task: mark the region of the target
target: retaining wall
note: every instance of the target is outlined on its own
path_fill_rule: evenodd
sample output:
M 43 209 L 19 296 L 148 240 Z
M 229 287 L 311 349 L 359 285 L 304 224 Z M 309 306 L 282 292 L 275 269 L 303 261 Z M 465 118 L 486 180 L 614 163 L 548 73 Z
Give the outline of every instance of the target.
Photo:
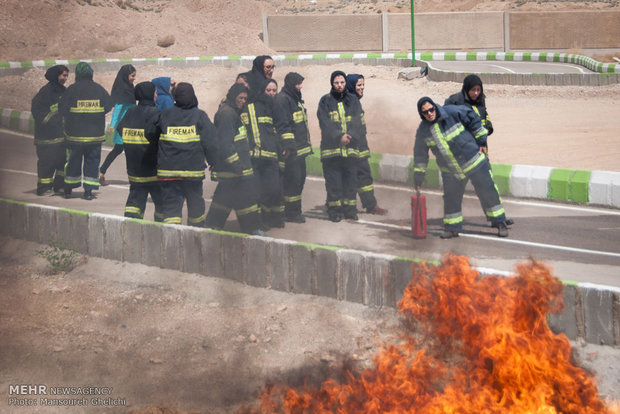
M 620 11 L 595 11 L 519 12 L 520 11 L 489 12 L 414 13 L 415 50 L 492 50 L 508 52 L 514 50 L 613 49 L 620 49 Z M 290 51 L 411 51 L 411 13 L 386 13 L 382 15 L 345 14 L 331 15 L 283 15 L 263 16 L 264 41 L 268 47 L 281 52 Z
M 386 306 L 395 307 L 412 277 L 412 272 L 421 260 L 255 236 L 147 221 L 0 199 L 0 235 L 46 244 L 52 239 L 60 248 L 71 249 L 90 256 L 135 263 L 227 279 L 253 286 L 294 293 L 318 295 L 378 307 Z M 565 285 L 564 299 L 566 307 L 561 314 L 549 316 L 549 324 L 555 332 L 564 332 L 571 340 L 582 339 L 593 344 L 620 345 L 620 289 L 579 283 Z

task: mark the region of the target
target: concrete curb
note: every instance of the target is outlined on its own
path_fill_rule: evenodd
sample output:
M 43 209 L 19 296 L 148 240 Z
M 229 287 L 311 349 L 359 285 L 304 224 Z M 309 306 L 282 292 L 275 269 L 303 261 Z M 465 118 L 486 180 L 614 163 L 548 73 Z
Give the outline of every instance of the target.
M 492 165 L 494 179 L 501 194 L 509 196 L 574 202 L 620 208 L 620 172 L 576 170 L 572 170 L 540 166 L 496 164 Z M 409 156 L 372 153 L 370 159 L 371 171 L 376 182 L 395 183 L 413 185 L 413 158 Z M 4 108 L 0 108 L 0 127 L 29 134 L 34 133 L 34 122 L 30 112 Z M 441 184 L 439 171 L 435 159 L 430 159 L 424 184 L 425 188 L 440 188 Z M 307 158 L 307 173 L 322 175 L 319 149 L 314 147 L 314 151 Z
M 522 74 L 506 73 L 481 73 L 481 78 L 484 83 L 494 83 L 528 85 L 586 85 L 593 86 L 620 83 L 620 65 L 613 63 L 601 63 L 587 56 L 565 53 L 525 52 L 415 52 L 415 60 L 429 67 L 428 77 L 432 80 L 461 82 L 464 72 L 443 71 L 435 68 L 428 62 L 437 61 L 519 61 L 573 63 L 587 68 L 596 73 L 571 74 L 553 73 L 526 73 Z M 150 58 L 104 59 L 35 60 L 19 62 L 15 61 L 0 61 L 0 76 L 22 72 L 33 67 L 45 67 L 61 64 L 73 67 L 81 61 L 90 63 L 95 70 L 117 70 L 120 64 L 130 63 L 135 64 L 186 67 L 204 66 L 209 64 L 230 67 L 244 66 L 251 67 L 254 56 L 205 56 L 199 57 Z M 371 65 L 410 66 L 412 61 L 412 53 L 316 53 L 309 54 L 271 55 L 279 66 L 296 66 L 350 62 Z
M 422 260 L 304 243 L 175 225 L 158 224 L 147 221 L 0 199 L 0 235 L 41 243 L 54 241 L 59 247 L 106 259 L 131 262 L 232 280 L 253 286 L 289 292 L 324 296 L 374 307 L 395 307 L 412 277 L 412 271 Z M 571 340 L 580 339 L 593 344 L 620 345 L 620 288 L 581 283 L 565 283 L 565 308 L 561 314 L 549 316 L 549 323 L 554 332 L 564 332 Z M 506 274 L 488 269 L 478 269 L 482 273 Z

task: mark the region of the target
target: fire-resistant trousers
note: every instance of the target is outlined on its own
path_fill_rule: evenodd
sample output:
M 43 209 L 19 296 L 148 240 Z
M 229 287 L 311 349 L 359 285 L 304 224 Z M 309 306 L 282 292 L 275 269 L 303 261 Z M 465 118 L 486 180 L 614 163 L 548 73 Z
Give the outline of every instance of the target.
M 378 204 L 374 194 L 374 189 L 373 180 L 369 163 L 369 157 L 361 158 L 360 157 L 357 168 L 357 174 L 358 186 L 357 191 L 359 195 L 363 209 L 372 210 Z
M 36 153 L 38 158 L 37 165 L 37 174 L 38 178 L 37 185 L 37 193 L 40 194 L 48 190 L 52 189 L 57 192 L 61 192 L 64 187 L 64 170 L 67 159 L 67 152 L 65 143 L 59 143 L 55 144 L 36 144 Z
M 286 159 L 282 180 L 283 194 L 284 198 L 285 214 L 286 218 L 292 218 L 300 216 L 302 213 L 302 194 L 306 178 L 306 161 L 305 157 L 293 157 L 295 158 Z
M 99 166 L 101 154 L 101 143 L 88 144 L 69 145 L 69 151 L 68 160 L 65 169 L 65 177 L 64 181 L 66 190 L 79 187 L 82 183 L 82 170 L 83 172 L 83 186 L 85 190 L 99 189 Z
M 357 170 L 358 158 L 346 157 L 333 157 L 331 158 L 322 159 L 323 174 L 324 176 L 327 195 L 327 211 L 330 217 L 335 214 L 343 214 L 345 218 L 351 218 L 357 214 L 356 202 L 357 196 Z
M 162 211 L 163 203 L 162 190 L 160 182 L 136 183 L 131 182 L 130 185 L 129 194 L 126 202 L 124 216 L 129 217 L 143 219 L 149 193 L 154 204 L 154 221 L 162 222 L 164 218 L 164 215 Z
M 161 211 L 164 217 L 164 223 L 182 224 L 182 210 L 185 199 L 187 201 L 188 221 L 188 225 L 192 226 L 203 227 L 205 220 L 205 202 L 203 196 L 203 180 L 193 180 L 179 179 L 177 180 L 163 180 L 159 182 L 161 187 L 162 203 Z
M 259 186 L 259 204 L 261 212 L 262 222 L 271 226 L 282 225 L 284 209 L 283 203 L 282 192 L 278 162 L 274 160 L 252 159 L 252 167 Z
M 488 219 L 490 219 L 492 226 L 505 221 L 505 211 L 503 207 L 499 193 L 492 177 L 490 165 L 486 159 L 466 177 L 471 181 L 473 186 Z M 463 218 L 462 211 L 462 201 L 467 179 L 458 179 L 454 175 L 446 173 L 442 173 L 443 186 L 444 190 L 444 229 L 447 231 L 455 231 L 460 232 L 462 229 Z
M 255 176 L 227 179 L 219 181 L 213 195 L 212 201 L 206 219 L 206 226 L 210 228 L 223 229 L 231 210 L 235 210 L 241 231 L 248 234 L 254 234 L 259 228 L 261 223 L 259 214 L 257 185 Z

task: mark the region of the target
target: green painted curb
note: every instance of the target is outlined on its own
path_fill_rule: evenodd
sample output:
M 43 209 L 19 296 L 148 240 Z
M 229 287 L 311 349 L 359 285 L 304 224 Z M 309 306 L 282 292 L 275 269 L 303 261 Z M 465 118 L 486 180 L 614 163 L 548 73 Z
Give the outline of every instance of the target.
M 492 164 L 492 173 L 495 183 L 500 195 L 510 195 L 510 176 L 512 168 L 512 165 L 500 164 Z
M 368 158 L 368 162 L 370 167 L 371 175 L 373 178 L 373 180 L 380 180 L 380 166 L 381 160 L 383 155 L 378 153 L 370 153 L 370 157 Z
M 312 243 L 302 242 L 298 242 L 294 245 L 306 247 L 312 250 L 317 249 L 321 249 L 325 250 L 334 251 L 342 250 L 345 248 L 340 247 L 325 245 L 321 245 Z
M 440 188 L 440 175 L 438 166 L 435 158 L 429 158 L 425 178 L 423 182 L 422 187 L 427 188 Z M 408 184 L 414 185 L 414 167 L 413 158 L 412 158 L 409 166 L 408 175 Z
M 567 201 L 573 201 L 588 202 L 589 182 L 591 171 L 563 169 L 553 169 L 549 180 L 548 199 L 553 199 Z

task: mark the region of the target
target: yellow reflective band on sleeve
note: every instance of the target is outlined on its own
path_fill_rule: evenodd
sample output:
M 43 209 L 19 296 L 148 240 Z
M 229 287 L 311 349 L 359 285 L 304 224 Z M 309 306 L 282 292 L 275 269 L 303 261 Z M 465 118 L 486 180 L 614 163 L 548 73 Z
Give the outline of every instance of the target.
M 360 116 L 362 125 L 366 125 L 365 118 L 365 114 L 363 111 Z
M 259 206 L 256 204 L 253 205 L 247 208 L 235 210 L 237 216 L 241 216 L 253 213 L 254 212 L 258 212 L 259 210 Z
M 64 137 L 58 137 L 60 138 L 56 138 L 48 140 L 39 140 L 35 141 L 35 144 L 38 145 L 50 145 L 62 143 L 66 140 L 65 139 Z
M 43 124 L 47 124 L 52 117 L 58 113 L 57 111 L 53 112 L 49 112 L 44 118 L 42 122 Z
M 290 203 L 301 201 L 302 198 L 301 193 L 300 195 L 292 196 L 284 196 L 284 201 Z
M 285 133 L 281 134 L 281 139 L 284 140 L 294 140 L 294 138 L 295 138 L 293 133 Z
M 308 147 L 303 147 L 305 148 L 298 149 L 297 154 L 298 156 L 305 155 L 311 153 L 312 149 L 310 146 L 306 146 Z
M 158 177 L 167 178 L 204 178 L 204 170 L 197 171 L 185 170 L 168 170 L 158 169 L 157 173 Z
M 250 151 L 250 156 L 253 158 L 262 158 L 273 159 L 277 159 L 278 157 L 276 152 L 272 152 L 260 149 L 261 148 L 254 148 L 256 149 Z
M 292 114 L 293 116 L 293 121 L 296 123 L 301 123 L 305 121 L 304 113 L 301 109 L 300 111 L 297 111 Z
M 322 149 L 321 152 L 321 157 L 328 157 L 335 156 L 340 154 L 340 149 Z
M 260 123 L 273 124 L 273 118 L 271 117 L 262 116 L 264 117 L 258 117 L 257 119 L 259 124 Z
M 144 129 L 123 128 L 122 133 L 122 139 L 124 144 L 149 144 L 149 141 L 145 137 L 144 133 Z
M 241 125 L 238 129 L 237 135 L 233 138 L 235 142 L 247 139 L 247 130 L 245 126 L 243 125 Z
M 359 157 L 362 158 L 366 158 L 370 157 L 370 151 L 368 150 L 362 150 L 364 151 L 359 151 Z
M 221 178 L 225 179 L 232 178 L 245 177 L 253 175 L 253 170 L 254 169 L 250 168 L 242 171 L 241 175 L 238 175 L 233 172 L 223 171 L 220 172 L 214 171 L 211 172 L 211 176 L 213 179 L 217 179 Z
M 101 105 L 99 99 L 95 100 L 78 100 L 75 107 L 71 107 L 70 110 L 71 113 L 104 113 L 104 109 Z
M 211 203 L 211 204 L 210 208 L 226 212 L 230 212 L 232 210 L 231 208 L 218 203 Z
M 477 139 L 482 136 L 487 135 L 488 133 L 487 129 L 483 126 L 475 132 L 475 138 Z
M 235 153 L 225 159 L 225 161 L 232 164 L 233 163 L 239 160 L 239 156 L 238 153 L 235 152 Z
M 465 128 L 461 123 L 457 123 L 452 127 L 448 130 L 446 135 L 442 135 L 446 141 L 447 142 L 449 142 L 457 136 L 461 134 L 465 129 Z
M 130 182 L 135 183 L 145 183 L 156 182 L 157 180 L 157 176 L 141 177 L 128 175 L 128 178 Z

